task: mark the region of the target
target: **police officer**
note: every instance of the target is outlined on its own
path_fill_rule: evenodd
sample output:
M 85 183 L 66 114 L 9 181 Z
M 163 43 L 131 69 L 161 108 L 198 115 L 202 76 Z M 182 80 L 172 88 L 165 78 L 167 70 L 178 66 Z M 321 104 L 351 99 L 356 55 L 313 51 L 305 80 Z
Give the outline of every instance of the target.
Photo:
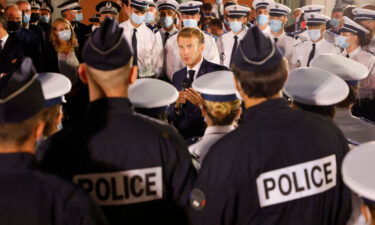
M 288 96 L 293 103 L 293 108 L 294 108 L 310 112 L 325 116 L 330 119 L 333 119 L 335 115 L 335 105 L 346 99 L 349 93 L 349 87 L 344 81 L 344 80 L 332 73 L 322 69 L 316 68 L 308 68 L 304 67 L 293 70 L 290 73 L 287 82 L 285 83 L 283 91 L 286 96 Z
M 165 45 L 166 65 L 166 74 L 171 81 L 174 73 L 182 69 L 184 65 L 179 56 L 179 51 L 177 39 L 177 35 L 174 35 L 170 38 L 169 38 Z M 179 5 L 179 10 L 182 14 L 183 26 L 186 27 L 193 27 L 199 30 L 198 23 L 200 19 L 200 7 L 203 3 L 196 1 L 188 1 L 190 2 L 183 3 Z M 218 51 L 215 40 L 213 37 L 205 33 L 204 34 L 205 41 L 205 46 L 203 54 L 203 57 L 207 60 L 214 63 L 218 64 L 220 63 L 220 59 Z
M 100 21 L 99 17 L 100 19 L 100 14 L 95 14 L 94 16 L 89 19 L 90 24 L 91 22 L 92 31 L 93 31 L 99 27 L 100 27 Z
M 158 9 L 160 17 L 160 20 L 162 27 L 159 31 L 161 35 L 163 43 L 163 47 L 168 39 L 179 31 L 175 26 L 174 21 L 176 17 L 177 19 L 177 15 L 176 11 L 178 7 L 178 3 L 174 0 L 160 0 L 162 1 L 157 1 L 157 5 L 156 5 Z
M 269 6 L 275 3 L 273 0 L 255 0 L 252 5 L 255 10 L 256 14 L 256 23 L 255 23 L 264 34 L 269 35 L 271 32 L 271 30 L 269 26 L 269 13 L 268 6 Z
M 351 109 L 356 100 L 358 93 L 358 87 L 359 81 L 367 77 L 369 73 L 368 68 L 364 65 L 351 59 L 338 55 L 320 55 L 311 61 L 311 66 L 314 67 L 323 69 L 333 73 L 345 80 L 350 89 L 348 97 L 343 101 L 337 104 L 334 120 L 351 144 L 361 144 L 370 141 L 375 140 L 375 128 L 374 124 L 352 115 Z
M 145 15 L 144 22 L 145 22 L 147 27 L 150 28 L 155 34 L 158 30 L 156 20 L 156 14 L 157 10 L 156 9 L 156 5 L 153 0 L 149 0 L 148 3 L 148 10 Z
M 248 19 L 246 17 L 249 10 L 248 8 L 238 5 L 227 6 L 226 10 L 228 10 L 228 18 L 231 30 L 230 32 L 224 34 L 218 38 L 217 42 L 217 46 L 219 50 L 220 58 L 220 64 L 225 66 L 229 68 L 233 58 L 235 52 L 239 43 L 245 35 L 247 30 L 246 24 Z
M 185 203 L 186 197 L 184 189 L 189 189 L 189 179 L 191 175 L 192 167 L 189 154 L 182 139 L 172 127 L 133 112 L 128 97 L 128 86 L 136 80 L 137 74 L 137 67 L 132 64 L 133 56 L 132 49 L 123 36 L 123 32 L 116 20 L 107 19 L 100 28 L 96 29 L 85 46 L 83 54 L 85 62 L 80 68 L 80 77 L 89 84 L 90 103 L 86 118 L 70 128 L 65 129 L 51 137 L 50 143 L 41 163 L 41 169 L 58 175 L 74 182 L 90 195 L 103 210 L 111 224 L 184 224 L 183 221 L 174 221 L 182 217 L 177 203 Z
M 309 67 L 312 59 L 317 56 L 323 54 L 340 54 L 340 49 L 335 46 L 324 39 L 323 33 L 326 29 L 326 22 L 330 20 L 330 18 L 324 15 L 317 13 L 310 13 L 305 15 L 305 19 L 307 20 L 307 24 L 308 28 L 307 33 L 309 37 L 309 40 L 301 42 L 301 43 L 296 45 L 292 54 L 292 59 L 290 64 L 292 69 L 302 67 Z
M 268 8 L 270 17 L 270 21 L 269 25 L 271 30 L 270 36 L 273 41 L 284 51 L 284 55 L 287 59 L 290 64 L 293 52 L 294 45 L 296 44 L 296 40 L 293 38 L 287 35 L 286 34 L 284 30 L 285 25 L 288 23 L 288 15 L 291 11 L 291 9 L 283 4 L 275 3 L 276 4 L 269 5 Z
M 53 12 L 54 11 L 52 6 L 50 4 L 43 2 L 41 7 L 40 10 L 40 20 L 38 24 L 42 29 L 46 40 L 49 40 L 51 27 L 51 16 Z
M 365 48 L 365 49 L 373 54 L 375 54 L 375 36 L 374 38 L 375 30 L 374 22 L 375 20 L 375 10 L 366 9 L 360 8 L 356 8 L 352 10 L 354 15 L 355 15 L 354 20 L 356 22 L 363 26 L 371 32 L 367 38 L 368 38 L 370 42 L 368 44 Z
M 353 21 L 347 17 L 344 17 L 345 23 L 343 29 L 341 29 L 341 35 L 337 39 L 338 45 L 344 49 L 342 55 L 352 59 L 365 65 L 369 69 L 369 73 L 368 77 L 360 81 L 360 85 L 359 94 L 358 98 L 359 100 L 353 109 L 356 116 L 363 117 L 370 120 L 375 121 L 375 56 L 368 52 L 363 49 L 365 36 L 370 32 L 367 29 Z
M 215 71 L 207 74 L 195 80 L 192 85 L 193 89 L 201 94 L 204 100 L 201 106 L 203 115 L 207 125 L 204 135 L 200 138 L 196 138 L 195 143 L 189 146 L 189 150 L 193 158 L 193 164 L 198 171 L 202 166 L 205 157 L 209 151 L 210 147 L 224 136 L 232 131 L 236 128 L 236 122 L 239 118 L 241 113 L 241 101 L 236 94 L 236 89 L 233 80 L 233 73 L 229 71 Z
M 0 112 L 0 131 L 1 135 L 0 148 L 1 181 L 0 194 L 2 200 L 0 204 L 1 209 L 0 216 L 3 224 L 11 225 L 24 224 L 38 225 L 63 224 L 106 224 L 100 212 L 78 188 L 59 178 L 36 171 L 35 154 L 35 143 L 42 137 L 44 126 L 42 111 L 44 104 L 44 99 L 41 85 L 30 58 L 26 58 L 18 68 L 7 75 L 0 78 Z
M 375 201 L 374 192 L 375 188 L 374 184 L 370 181 L 373 176 L 374 166 L 373 162 L 373 158 L 375 154 L 375 142 L 369 142 L 361 145 L 355 148 L 346 155 L 344 159 L 342 169 L 342 173 L 343 179 L 345 183 L 352 191 L 353 196 L 356 196 L 353 199 L 353 210 L 357 211 L 357 215 L 353 218 L 355 223 L 351 224 L 375 224 Z
M 173 74 L 172 84 L 174 85 L 179 92 L 179 98 L 173 106 L 169 110 L 169 119 L 179 131 L 185 139 L 199 136 L 203 136 L 206 125 L 202 115 L 200 106 L 203 100 L 198 93 L 190 88 L 194 80 L 208 73 L 216 71 L 228 70 L 228 68 L 224 66 L 210 62 L 204 58 L 205 40 L 204 33 L 198 29 L 190 27 L 185 27 L 177 35 L 178 46 L 179 46 L 180 59 L 186 66 Z
M 106 18 L 110 18 L 118 20 L 119 14 L 120 10 L 121 12 L 121 6 L 116 3 L 112 1 L 102 1 L 96 5 L 96 10 L 99 14 L 99 22 L 102 23 Z
M 133 64 L 139 67 L 139 77 L 158 77 L 161 73 L 163 65 L 163 47 L 161 37 L 159 33 L 154 34 L 149 28 L 145 25 L 144 20 L 145 15 L 148 9 L 148 2 L 145 0 L 134 0 L 130 2 L 131 8 L 131 12 L 130 19 L 120 24 L 124 31 L 124 36 L 126 39 L 132 46 L 134 50 L 134 59 Z
M 193 224 L 340 224 L 345 224 L 350 214 L 350 195 L 340 177 L 341 162 L 348 149 L 345 138 L 333 122 L 320 116 L 299 111 L 292 110 L 281 96 L 281 90 L 288 74 L 287 62 L 278 48 L 256 26 L 250 29 L 239 46 L 235 60 L 232 66 L 235 78 L 235 85 L 245 103 L 244 121 L 242 125 L 224 137 L 213 146 L 205 159 L 191 194 L 191 215 Z M 321 209 L 321 205 L 327 206 Z
M 129 86 L 129 99 L 133 106 L 136 112 L 158 119 L 165 122 L 168 122 L 167 117 L 167 113 L 169 106 L 178 100 L 179 94 L 176 88 L 172 85 L 164 81 L 156 79 L 138 79 L 135 83 Z

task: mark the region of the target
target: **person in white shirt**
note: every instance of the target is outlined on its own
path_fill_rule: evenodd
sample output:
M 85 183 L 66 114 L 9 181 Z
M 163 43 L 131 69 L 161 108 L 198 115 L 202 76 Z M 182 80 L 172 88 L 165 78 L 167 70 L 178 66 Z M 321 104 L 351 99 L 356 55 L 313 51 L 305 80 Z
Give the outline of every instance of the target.
M 165 46 L 166 70 L 166 74 L 171 81 L 174 73 L 178 71 L 184 67 L 183 63 L 179 56 L 179 49 L 177 39 L 177 33 L 167 40 Z M 203 3 L 196 1 L 190 1 L 179 5 L 179 10 L 182 14 L 183 26 L 186 27 L 193 27 L 198 29 L 198 22 L 200 19 L 200 7 Z M 214 38 L 208 34 L 204 33 L 204 42 L 205 44 L 203 52 L 203 57 L 207 60 L 213 63 L 219 64 L 220 60 L 219 53 L 217 48 L 216 43 Z
M 246 26 L 247 20 L 246 16 L 249 11 L 249 8 L 238 5 L 231 5 L 226 8 L 228 11 L 228 18 L 231 30 L 231 31 L 224 34 L 218 38 L 217 42 L 217 46 L 219 50 L 220 58 L 220 64 L 230 68 L 232 57 L 237 49 L 239 43 L 245 35 L 248 28 Z
M 291 14 L 291 9 L 283 4 L 275 3 L 275 4 L 268 6 L 270 17 L 270 23 L 271 34 L 269 35 L 271 39 L 272 40 L 284 51 L 284 55 L 287 59 L 289 63 L 289 67 L 290 65 L 291 59 L 292 57 L 293 49 L 296 43 L 295 39 L 289 36 L 287 36 L 284 30 L 285 25 L 289 22 L 287 17 L 290 12 Z
M 197 140 L 197 142 L 189 146 L 189 150 L 193 158 L 193 164 L 198 171 L 201 167 L 204 159 L 210 149 L 216 142 L 236 128 L 236 122 L 239 118 L 242 111 L 241 108 L 241 100 L 239 100 L 236 94 L 236 89 L 233 81 L 234 77 L 232 72 L 228 71 L 217 71 L 205 75 L 195 80 L 192 85 L 193 89 L 199 92 L 203 98 L 202 109 L 202 113 L 206 121 L 207 127 L 203 136 Z M 211 81 L 215 79 L 215 83 Z
M 174 0 L 161 0 L 157 1 L 157 7 L 159 12 L 160 18 L 160 20 L 162 27 L 159 31 L 161 35 L 163 41 L 163 45 L 166 45 L 165 44 L 168 39 L 179 31 L 176 27 L 174 23 L 175 18 L 177 18 L 177 14 L 176 11 L 178 7 L 178 3 Z
M 253 7 L 256 11 L 256 21 L 255 23 L 264 34 L 269 35 L 271 32 L 271 30 L 269 26 L 269 13 L 268 6 L 273 4 L 276 3 L 272 0 L 254 0 L 252 5 Z
M 323 34 L 326 30 L 326 23 L 331 19 L 324 15 L 317 13 L 310 13 L 304 18 L 307 20 L 307 24 L 308 28 L 307 33 L 309 37 L 309 40 L 301 42 L 300 44 L 296 45 L 293 51 L 292 55 L 292 59 L 290 64 L 292 69 L 302 67 L 309 67 L 311 60 L 319 55 L 324 54 L 336 54 L 336 55 L 340 53 L 340 49 L 334 45 L 325 40 Z
M 364 37 L 370 32 L 360 25 L 348 18 L 344 16 L 345 23 L 340 35 L 337 39 L 337 43 L 340 47 L 344 49 L 342 55 L 352 59 L 363 64 L 367 67 L 369 71 L 369 75 L 364 79 L 360 81 L 360 85 L 359 94 L 357 97 L 359 100 L 353 108 L 353 112 L 356 116 L 363 117 L 370 120 L 375 121 L 375 56 L 368 52 L 363 49 L 364 43 Z
M 364 27 L 370 32 L 367 36 L 367 38 L 369 42 L 364 48 L 365 49 L 373 54 L 375 54 L 375 10 L 365 9 L 361 8 L 357 8 L 353 10 L 354 16 L 355 14 L 354 21 L 358 23 Z
M 134 60 L 133 62 L 134 66 L 138 66 L 138 77 L 158 77 L 161 73 L 163 65 L 163 50 L 162 41 L 161 37 L 159 33 L 154 34 L 149 28 L 145 25 L 144 20 L 145 15 L 148 9 L 148 2 L 143 0 L 132 0 L 130 6 L 131 4 L 131 12 L 130 19 L 120 24 L 123 29 L 123 34 L 128 42 L 132 45 L 134 52 Z

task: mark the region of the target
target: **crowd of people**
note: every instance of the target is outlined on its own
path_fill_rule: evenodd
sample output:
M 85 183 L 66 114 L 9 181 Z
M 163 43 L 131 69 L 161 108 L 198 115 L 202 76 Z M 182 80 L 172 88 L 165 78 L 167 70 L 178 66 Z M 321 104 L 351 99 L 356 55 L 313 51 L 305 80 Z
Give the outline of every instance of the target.
M 98 12 L 89 19 L 90 25 L 84 24 L 82 8 L 78 0 L 66 0 L 58 6 L 61 16 L 46 1 L 21 1 L 0 8 L 0 222 L 7 225 L 82 224 L 176 224 L 206 225 L 263 224 L 346 225 L 375 224 L 375 178 L 373 174 L 375 146 L 375 3 L 363 6 L 336 4 L 330 16 L 323 14 L 324 5 L 308 5 L 294 9 L 271 0 L 254 0 L 248 5 L 241 5 L 236 0 L 211 2 L 193 1 L 179 3 L 174 0 L 124 0 L 102 1 L 93 7 Z M 287 21 L 291 13 L 293 21 Z

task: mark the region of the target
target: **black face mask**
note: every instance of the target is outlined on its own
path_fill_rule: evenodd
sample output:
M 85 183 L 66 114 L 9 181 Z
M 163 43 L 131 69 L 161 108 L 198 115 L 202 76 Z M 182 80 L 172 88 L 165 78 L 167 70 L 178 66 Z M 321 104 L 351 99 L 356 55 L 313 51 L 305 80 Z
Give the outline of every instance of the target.
M 17 32 L 21 27 L 21 20 L 20 22 L 8 21 L 8 27 L 7 31 L 10 32 Z
M 40 19 L 40 14 L 36 13 L 32 13 L 30 19 L 30 23 L 34 23 L 39 21 Z

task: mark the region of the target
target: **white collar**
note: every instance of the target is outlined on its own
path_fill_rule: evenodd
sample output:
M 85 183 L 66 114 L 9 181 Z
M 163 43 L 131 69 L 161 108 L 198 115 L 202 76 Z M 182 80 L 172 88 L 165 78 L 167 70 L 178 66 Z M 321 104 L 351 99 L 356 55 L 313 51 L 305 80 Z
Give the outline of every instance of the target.
M 352 113 L 351 113 L 350 109 L 346 108 L 342 108 L 336 107 L 335 118 L 344 118 L 353 117 Z
M 173 28 L 168 32 L 163 28 L 165 27 L 163 27 L 159 30 L 163 33 L 169 33 L 171 35 L 178 32 L 178 30 L 174 25 Z
M 199 70 L 203 61 L 203 55 L 199 63 L 197 64 L 192 68 L 191 69 L 188 65 L 187 68 L 188 72 L 190 70 L 194 70 L 195 71 L 195 75 Z
M 350 53 L 347 53 L 345 49 L 345 53 L 348 54 L 350 55 L 348 56 L 352 56 L 357 54 L 361 52 L 362 50 L 361 46 L 358 46 L 355 50 Z
M 241 29 L 240 33 L 236 35 L 236 33 L 235 35 L 233 31 L 230 32 L 234 38 L 234 36 L 240 37 L 244 36 L 247 32 L 246 33 L 247 27 L 245 26 Z
M 6 34 L 2 39 L 1 37 L 2 42 L 2 46 L 5 46 L 5 44 L 8 38 L 9 38 L 9 34 Z
M 129 18 L 126 22 L 125 20 L 125 24 L 129 29 L 130 30 L 131 30 L 135 29 L 140 30 L 142 29 L 146 26 L 144 22 L 142 22 L 142 24 L 138 27 L 137 28 L 133 26 L 132 22 L 131 24 L 131 19 Z M 148 27 L 147 29 L 149 29 Z
M 236 126 L 230 125 L 226 126 L 208 126 L 205 131 L 205 134 L 203 135 L 214 134 L 224 134 L 229 133 L 237 128 L 234 127 Z
M 278 39 L 282 38 L 286 35 L 284 31 L 283 30 L 282 34 L 281 34 L 277 37 L 275 37 L 272 33 L 271 31 L 270 36 L 270 37 L 274 38 L 278 38 Z

